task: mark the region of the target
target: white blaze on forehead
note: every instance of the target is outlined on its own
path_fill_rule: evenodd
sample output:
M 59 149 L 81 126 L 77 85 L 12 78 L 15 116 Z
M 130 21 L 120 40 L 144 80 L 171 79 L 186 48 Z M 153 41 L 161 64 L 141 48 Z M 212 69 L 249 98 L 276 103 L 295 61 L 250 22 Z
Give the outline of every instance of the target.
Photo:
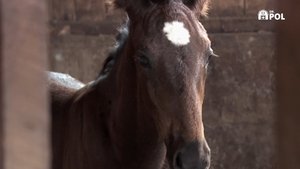
M 166 22 L 164 25 L 163 31 L 165 34 L 168 40 L 172 42 L 174 45 L 179 46 L 187 45 L 190 41 L 190 34 L 188 30 L 184 27 L 184 23 L 177 21 L 174 21 L 170 22 Z

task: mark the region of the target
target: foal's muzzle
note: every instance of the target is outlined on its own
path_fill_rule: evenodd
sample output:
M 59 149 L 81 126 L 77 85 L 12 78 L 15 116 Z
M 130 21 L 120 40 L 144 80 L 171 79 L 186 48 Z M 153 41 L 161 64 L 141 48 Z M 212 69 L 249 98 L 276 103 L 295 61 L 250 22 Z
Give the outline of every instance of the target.
M 174 156 L 173 163 L 175 169 L 208 169 L 210 165 L 210 150 L 205 140 L 203 143 L 196 142 L 192 142 L 184 145 L 181 149 L 176 152 Z

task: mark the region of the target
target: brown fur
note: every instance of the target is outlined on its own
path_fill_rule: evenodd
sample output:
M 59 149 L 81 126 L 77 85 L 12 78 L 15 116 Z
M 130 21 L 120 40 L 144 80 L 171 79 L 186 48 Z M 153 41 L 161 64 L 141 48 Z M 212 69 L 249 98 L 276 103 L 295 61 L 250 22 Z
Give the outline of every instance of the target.
M 126 9 L 130 20 L 128 24 L 129 33 L 123 39 L 121 45 L 114 53 L 112 57 L 114 61 L 105 63 L 110 67 L 105 67 L 98 79 L 82 88 L 73 90 L 70 86 L 59 83 L 59 79 L 54 78 L 49 80 L 52 96 L 53 128 L 53 150 L 54 154 L 53 169 L 60 169 L 191 169 L 208 169 L 210 161 L 210 152 L 204 136 L 204 131 L 202 119 L 202 105 L 204 97 L 204 91 L 206 76 L 206 66 L 210 53 L 210 43 L 205 30 L 198 21 L 193 6 L 188 7 L 182 3 L 175 1 L 164 4 L 150 5 L 142 10 L 134 11 L 139 7 L 139 3 L 132 4 L 128 0 Z M 169 42 L 162 31 L 165 22 L 169 22 L 175 20 L 182 22 L 191 34 L 190 42 L 187 46 L 178 47 Z M 73 80 L 74 84 L 79 83 Z

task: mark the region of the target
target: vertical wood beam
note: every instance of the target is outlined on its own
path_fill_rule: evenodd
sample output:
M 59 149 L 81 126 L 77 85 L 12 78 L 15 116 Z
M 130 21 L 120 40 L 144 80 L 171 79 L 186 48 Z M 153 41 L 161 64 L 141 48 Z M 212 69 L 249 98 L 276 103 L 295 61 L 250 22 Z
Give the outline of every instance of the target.
M 2 95 L 2 72 L 0 72 L 0 169 L 3 169 L 4 165 L 3 167 L 3 109 L 2 102 L 3 104 Z M 0 70 L 2 70 L 2 38 L 3 40 L 2 31 L 2 10 L 1 5 L 2 7 L 2 1 L 0 1 Z
M 299 48 L 300 32 L 299 12 L 300 6 L 299 1 L 295 0 L 286 0 L 284 1 L 278 0 L 278 11 L 284 12 L 286 20 L 277 22 L 278 30 L 277 44 L 278 54 L 278 77 L 277 75 L 278 83 L 278 103 L 279 107 L 278 116 L 278 143 L 279 149 L 278 153 L 279 167 L 281 169 L 300 169 L 300 46 Z
M 1 65 L 2 81 L 3 116 L 4 136 L 4 169 L 46 169 L 50 168 L 49 127 L 48 98 L 46 88 L 46 79 L 44 71 L 47 65 L 48 19 L 47 0 L 1 0 L 2 24 L 3 27 L 2 32 L 2 67 Z

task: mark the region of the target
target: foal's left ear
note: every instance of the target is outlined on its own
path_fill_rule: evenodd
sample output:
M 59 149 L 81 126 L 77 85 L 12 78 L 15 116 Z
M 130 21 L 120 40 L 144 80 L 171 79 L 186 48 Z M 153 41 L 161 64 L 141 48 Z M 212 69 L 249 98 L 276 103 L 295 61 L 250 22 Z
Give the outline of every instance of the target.
M 202 16 L 203 17 L 207 16 L 207 13 L 209 8 L 209 4 L 210 0 L 182 0 L 184 4 L 190 8 L 192 10 L 198 15 Z

